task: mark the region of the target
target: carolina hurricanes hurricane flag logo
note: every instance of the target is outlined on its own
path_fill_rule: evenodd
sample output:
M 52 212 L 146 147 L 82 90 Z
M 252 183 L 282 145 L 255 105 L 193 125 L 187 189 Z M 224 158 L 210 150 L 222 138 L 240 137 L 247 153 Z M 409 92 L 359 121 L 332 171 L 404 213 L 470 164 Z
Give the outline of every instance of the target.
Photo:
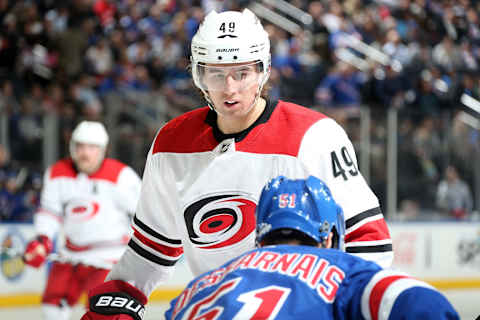
M 224 247 L 232 245 L 242 240 L 255 230 L 255 209 L 256 205 L 253 199 L 249 199 L 243 195 L 226 194 L 209 197 L 199 200 L 187 207 L 184 216 L 190 239 L 192 243 L 204 249 L 212 249 Z
M 91 219 L 98 213 L 100 207 L 98 203 L 94 201 L 80 200 L 75 200 L 70 202 L 66 205 L 65 210 L 67 217 L 74 219 L 83 220 L 83 221 Z

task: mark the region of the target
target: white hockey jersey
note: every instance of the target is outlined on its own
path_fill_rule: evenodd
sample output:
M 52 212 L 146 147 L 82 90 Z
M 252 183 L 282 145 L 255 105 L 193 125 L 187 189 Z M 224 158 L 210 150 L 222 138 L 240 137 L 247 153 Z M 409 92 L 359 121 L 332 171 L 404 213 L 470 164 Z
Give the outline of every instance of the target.
M 107 278 L 127 281 L 147 294 L 168 277 L 172 267 L 183 254 L 192 272 L 196 275 L 216 267 L 254 247 L 255 231 L 255 209 L 262 187 L 272 178 L 281 175 L 291 178 L 304 178 L 311 174 L 325 181 L 331 190 L 335 199 L 343 208 L 346 220 L 346 250 L 385 266 L 391 265 L 393 257 L 391 239 L 377 199 L 359 172 L 353 146 L 343 129 L 333 120 L 322 114 L 294 104 L 281 101 L 275 104 L 269 104 L 259 119 L 249 128 L 237 134 L 225 135 L 216 126 L 216 113 L 205 107 L 185 114 L 167 123 L 156 136 L 148 156 L 143 178 L 142 190 L 133 225 L 134 233 L 126 252 Z
M 130 217 L 135 211 L 140 192 L 141 184 L 140 177 L 129 167 L 115 159 L 105 159 L 97 172 L 89 176 L 76 170 L 71 159 L 65 159 L 57 162 L 47 169 L 44 175 L 44 183 L 41 195 L 40 206 L 34 217 L 34 222 L 37 234 L 47 235 L 51 239 L 60 234 L 60 246 L 57 259 L 74 263 L 80 263 L 105 268 L 111 268 L 112 264 L 118 261 L 123 252 L 131 236 Z

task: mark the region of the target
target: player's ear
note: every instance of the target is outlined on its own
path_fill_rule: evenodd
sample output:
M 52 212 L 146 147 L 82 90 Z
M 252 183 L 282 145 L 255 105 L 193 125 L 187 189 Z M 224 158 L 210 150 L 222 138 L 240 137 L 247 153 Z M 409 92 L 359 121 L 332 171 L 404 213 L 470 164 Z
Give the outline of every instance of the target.
M 325 240 L 321 243 L 319 243 L 318 247 L 329 249 L 332 248 L 333 242 L 333 232 L 330 232 L 326 240 Z

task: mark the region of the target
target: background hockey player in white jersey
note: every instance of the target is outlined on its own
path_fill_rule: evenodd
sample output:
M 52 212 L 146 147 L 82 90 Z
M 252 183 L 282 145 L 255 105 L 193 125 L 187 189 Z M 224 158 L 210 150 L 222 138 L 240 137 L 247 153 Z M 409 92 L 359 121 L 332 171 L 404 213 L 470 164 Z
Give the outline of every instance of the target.
M 138 201 L 141 183 L 139 176 L 128 166 L 114 159 L 104 158 L 108 142 L 108 133 L 101 122 L 83 121 L 73 130 L 70 145 L 71 158 L 58 161 L 47 169 L 45 173 L 40 206 L 34 217 L 34 221 L 37 237 L 28 244 L 24 254 L 24 262 L 33 267 L 40 267 L 52 251 L 52 241 L 59 233 L 64 235 L 63 245 L 55 256 L 42 299 L 42 308 L 44 319 L 55 320 L 69 319 L 70 307 L 76 304 L 81 294 L 103 282 L 108 272 L 124 251 L 131 234 L 130 221 Z
M 335 197 L 344 209 L 346 220 L 346 251 L 386 265 L 391 265 L 393 257 L 391 239 L 377 199 L 358 170 L 355 151 L 344 130 L 333 120 L 322 114 L 295 104 L 282 101 L 268 102 L 263 89 L 270 75 L 270 44 L 268 35 L 255 15 L 247 9 L 243 11 L 209 12 L 191 41 L 191 67 L 194 83 L 203 93 L 209 105 L 184 114 L 167 123 L 156 136 L 147 158 L 139 203 L 133 222 L 134 233 L 125 253 L 108 276 L 102 291 L 128 291 L 127 287 L 133 285 L 146 297 L 173 272 L 175 263 L 185 254 L 186 261 L 195 276 L 205 272 L 254 247 L 255 237 L 255 207 L 262 188 L 269 179 L 281 175 L 291 178 L 304 178 L 310 175 L 319 177 L 328 183 Z M 97 319 L 97 315 L 90 313 L 90 319 Z

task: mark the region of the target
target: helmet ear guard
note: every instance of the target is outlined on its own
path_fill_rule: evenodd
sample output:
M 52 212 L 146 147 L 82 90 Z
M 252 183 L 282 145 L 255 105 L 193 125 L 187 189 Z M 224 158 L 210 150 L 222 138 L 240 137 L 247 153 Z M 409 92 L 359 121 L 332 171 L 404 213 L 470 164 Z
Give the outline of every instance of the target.
M 263 188 L 257 208 L 257 243 L 261 243 L 263 239 L 273 232 L 283 229 L 290 229 L 299 232 L 312 239 L 317 243 L 320 243 L 327 239 L 330 233 L 333 232 L 333 248 L 344 250 L 345 223 L 342 209 L 334 200 L 328 187 L 318 178 L 311 176 L 306 179 L 290 180 L 283 176 L 280 176 L 273 179 Z

